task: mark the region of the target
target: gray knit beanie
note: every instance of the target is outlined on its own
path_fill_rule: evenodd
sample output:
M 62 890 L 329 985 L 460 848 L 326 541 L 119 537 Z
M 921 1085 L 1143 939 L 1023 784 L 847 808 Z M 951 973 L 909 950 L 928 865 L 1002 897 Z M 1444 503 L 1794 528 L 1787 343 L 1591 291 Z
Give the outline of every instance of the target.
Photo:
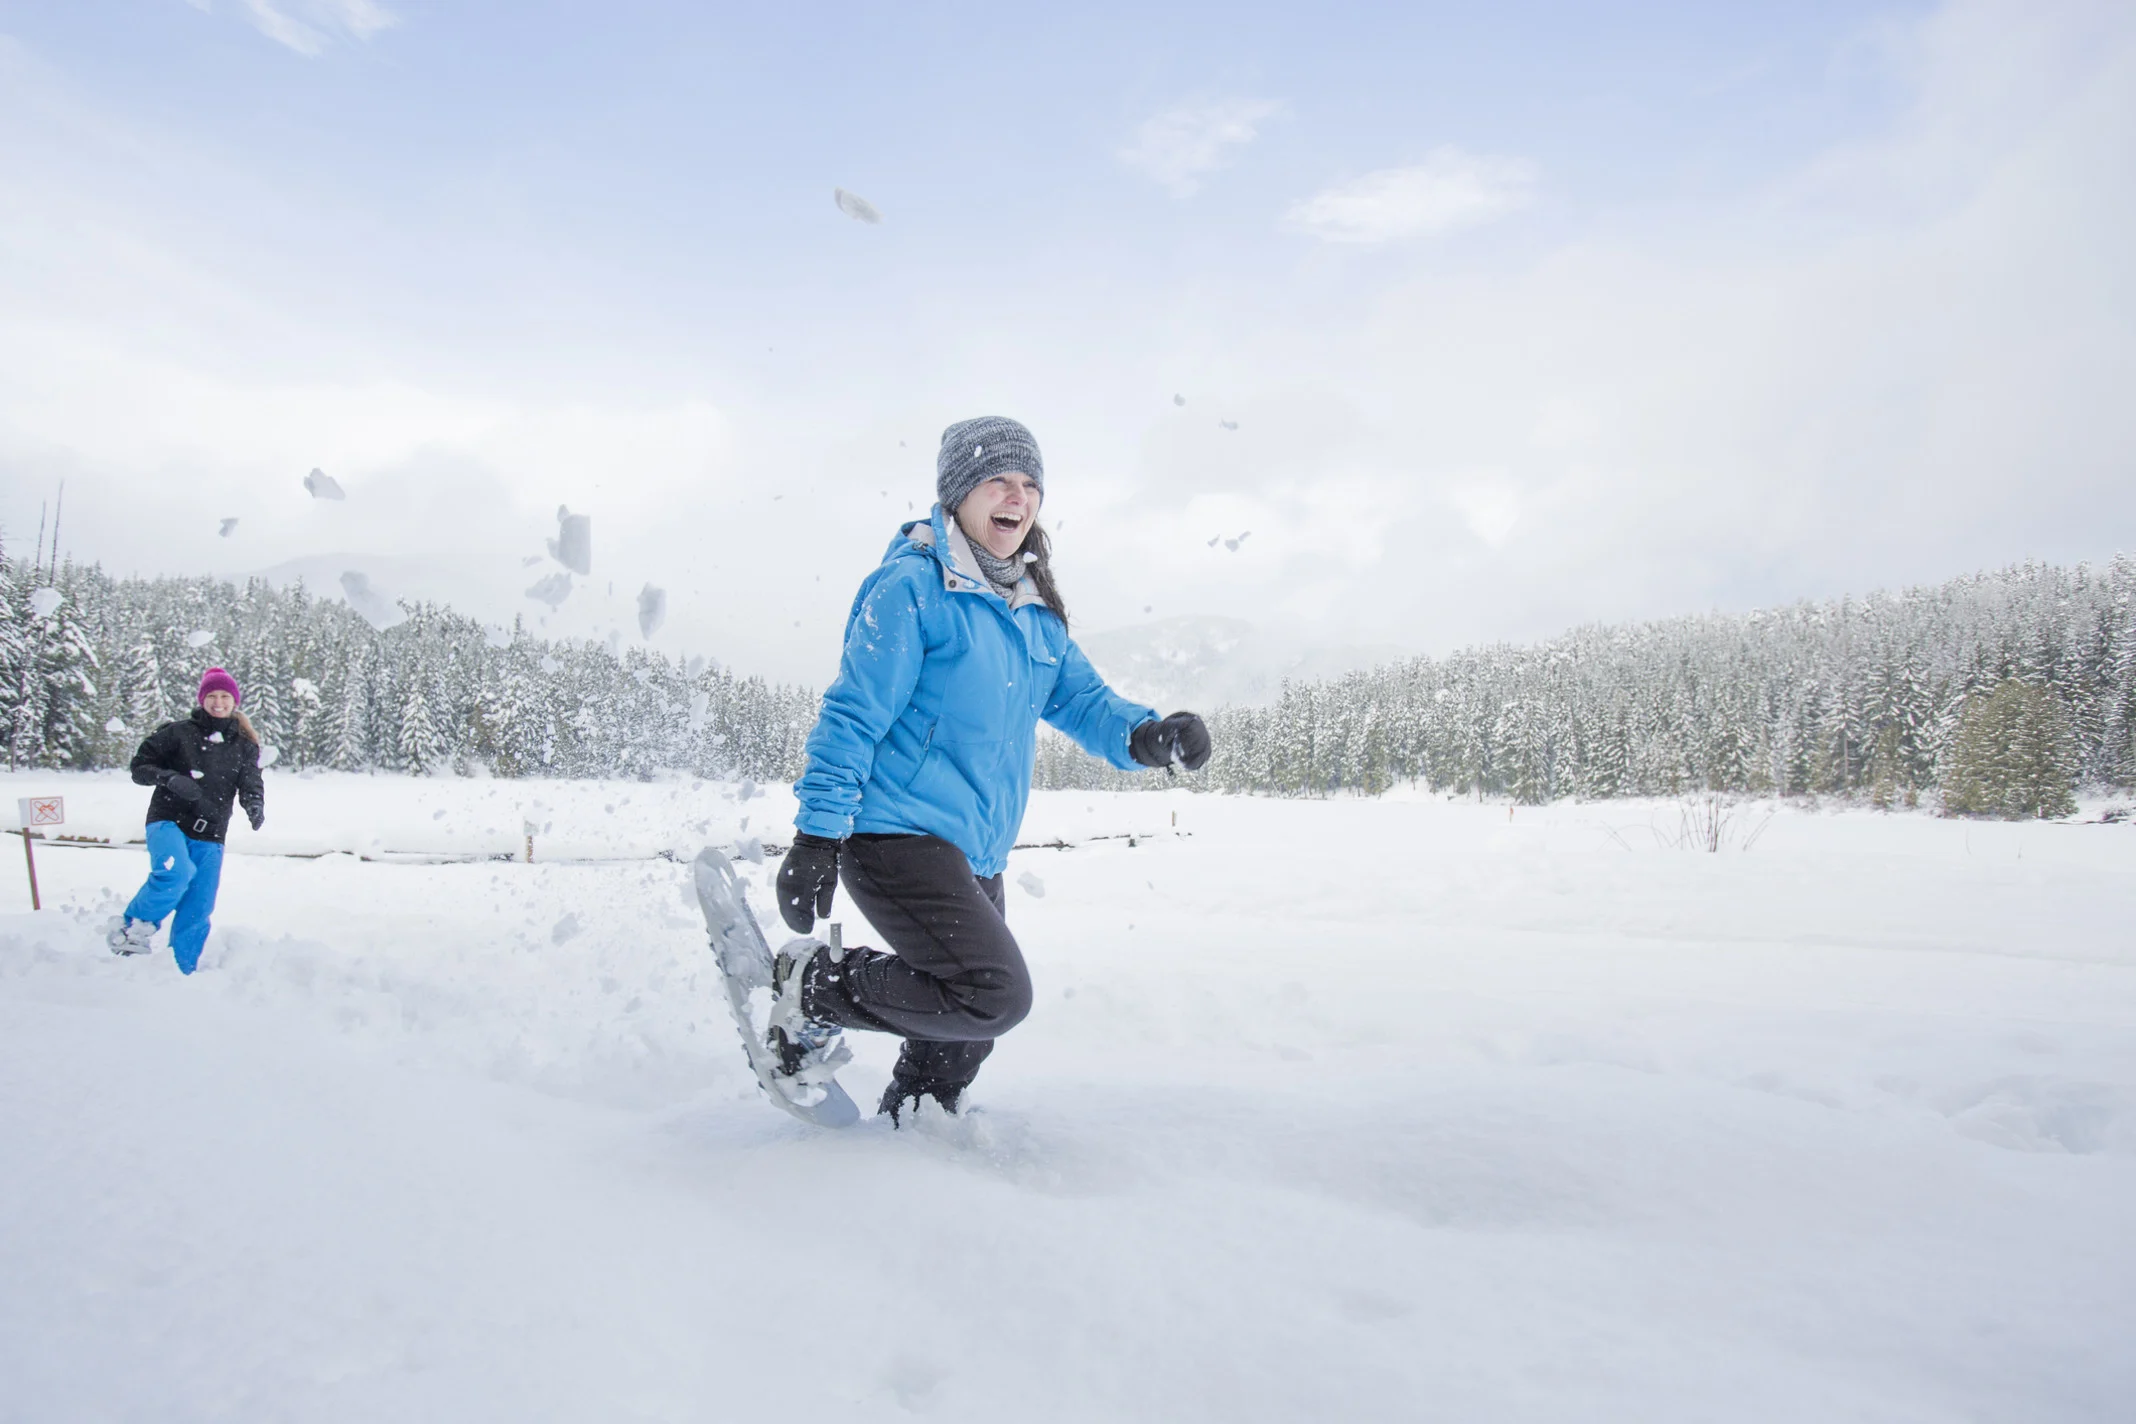
M 938 456 L 938 499 L 945 511 L 953 511 L 980 484 L 993 476 L 1014 471 L 1027 475 L 1043 494 L 1044 483 L 1042 461 L 1034 436 L 1021 423 L 1004 417 L 990 416 L 961 421 L 945 428 Z

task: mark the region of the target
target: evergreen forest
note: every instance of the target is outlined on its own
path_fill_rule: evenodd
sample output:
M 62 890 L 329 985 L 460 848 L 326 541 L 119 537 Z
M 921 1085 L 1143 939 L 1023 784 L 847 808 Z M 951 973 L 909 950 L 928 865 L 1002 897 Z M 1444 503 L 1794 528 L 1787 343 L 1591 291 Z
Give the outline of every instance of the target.
M 1579 628 L 1540 644 L 1477 647 L 1286 688 L 1272 706 L 1206 709 L 1216 750 L 1206 769 L 1172 778 L 1113 771 L 1048 731 L 1038 747 L 1037 784 L 1055 788 L 1191 787 L 1294 796 L 1383 791 L 1399 783 L 1522 802 L 1697 792 L 1852 796 L 1905 805 L 1953 787 L 1952 809 L 2061 808 L 2067 787 L 2136 784 L 2136 557 L 2120 555 L 2104 568 L 2027 564 L 1922 588 L 1756 612 Z M 404 605 L 405 620 L 379 630 L 334 597 L 205 578 L 114 579 L 95 566 L 27 562 L 0 554 L 0 718 L 11 768 L 123 766 L 148 730 L 189 710 L 202 668 L 225 665 L 246 689 L 245 709 L 282 766 L 579 777 L 684 772 L 775 781 L 797 777 L 816 694 L 614 643 L 539 639 L 520 626 L 506 634 L 436 605 Z M 2022 794 L 1987 785 L 2011 760 Z

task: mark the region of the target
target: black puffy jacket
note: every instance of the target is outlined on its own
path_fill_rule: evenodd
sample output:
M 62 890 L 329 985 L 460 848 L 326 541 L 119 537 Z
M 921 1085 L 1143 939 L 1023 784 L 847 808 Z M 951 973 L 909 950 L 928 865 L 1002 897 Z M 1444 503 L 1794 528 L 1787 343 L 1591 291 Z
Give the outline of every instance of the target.
M 258 761 L 259 747 L 242 732 L 235 718 L 212 718 L 204 708 L 195 708 L 189 719 L 164 724 L 143 741 L 131 764 L 132 779 L 138 784 L 155 787 L 145 821 L 171 821 L 190 839 L 219 842 L 224 840 L 234 799 L 256 820 L 264 816 L 264 789 Z

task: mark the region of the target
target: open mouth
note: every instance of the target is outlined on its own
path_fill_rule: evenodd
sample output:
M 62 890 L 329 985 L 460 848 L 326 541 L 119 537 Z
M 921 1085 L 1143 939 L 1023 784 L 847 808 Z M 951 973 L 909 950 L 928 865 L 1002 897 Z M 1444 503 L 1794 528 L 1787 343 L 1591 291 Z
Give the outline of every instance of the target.
M 1025 518 L 1022 514 L 997 513 L 991 517 L 993 526 L 999 530 L 1012 533 L 1020 532 L 1024 525 Z

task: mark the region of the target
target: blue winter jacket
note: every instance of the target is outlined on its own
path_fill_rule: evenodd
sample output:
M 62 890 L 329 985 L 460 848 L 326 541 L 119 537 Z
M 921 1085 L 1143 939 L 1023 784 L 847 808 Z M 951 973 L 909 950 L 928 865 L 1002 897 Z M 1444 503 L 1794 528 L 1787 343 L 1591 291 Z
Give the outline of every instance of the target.
M 795 824 L 803 832 L 841 840 L 851 833 L 932 833 L 958 846 L 982 878 L 1002 872 L 1027 804 L 1035 757 L 1036 722 L 1042 718 L 1115 767 L 1133 768 L 1128 734 L 1156 712 L 1118 696 L 1106 685 L 1026 578 L 1006 601 L 986 584 L 964 540 L 936 505 L 931 519 L 905 524 L 862 586 L 849 614 L 841 665 L 806 744 L 807 768 L 795 788 L 801 806 Z

